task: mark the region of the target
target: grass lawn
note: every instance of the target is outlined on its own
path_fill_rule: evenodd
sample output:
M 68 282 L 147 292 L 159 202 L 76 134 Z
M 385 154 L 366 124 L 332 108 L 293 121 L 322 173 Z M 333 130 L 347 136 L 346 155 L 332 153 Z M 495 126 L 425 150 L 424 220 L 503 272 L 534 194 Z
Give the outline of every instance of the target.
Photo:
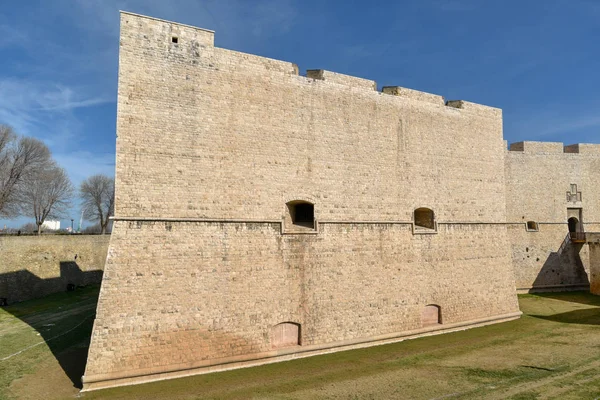
M 245 369 L 79 394 L 84 399 L 330 399 L 600 399 L 600 297 L 581 292 L 518 296 L 524 317 L 516 321 L 426 338 Z M 7 307 L 0 309 L 0 399 L 60 399 L 78 396 L 79 378 L 83 373 L 98 292 L 98 288 L 85 288 Z

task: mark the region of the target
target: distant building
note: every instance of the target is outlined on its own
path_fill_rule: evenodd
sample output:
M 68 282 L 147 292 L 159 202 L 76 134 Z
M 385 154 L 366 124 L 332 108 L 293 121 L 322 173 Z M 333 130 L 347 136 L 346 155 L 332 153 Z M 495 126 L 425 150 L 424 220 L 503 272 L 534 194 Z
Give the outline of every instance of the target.
M 59 230 L 60 228 L 60 221 L 58 220 L 45 220 L 42 225 L 42 229 L 53 230 Z

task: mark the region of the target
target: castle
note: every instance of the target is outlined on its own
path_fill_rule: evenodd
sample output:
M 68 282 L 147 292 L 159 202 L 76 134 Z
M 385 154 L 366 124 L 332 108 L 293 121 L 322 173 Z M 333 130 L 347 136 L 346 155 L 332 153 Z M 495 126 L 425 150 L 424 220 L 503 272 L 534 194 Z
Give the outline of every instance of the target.
M 503 141 L 502 110 L 464 101 L 445 101 L 441 96 L 398 87 L 385 87 L 379 92 L 375 81 L 314 69 L 301 76 L 295 64 L 214 47 L 214 32 L 125 12 L 121 16 L 117 127 L 116 205 L 113 229 L 83 384 L 88 390 L 230 369 L 403 340 L 408 338 L 463 329 L 520 318 L 516 291 L 590 288 L 599 294 L 600 246 L 592 231 L 600 231 L 600 203 L 596 185 L 600 177 L 600 145 L 525 142 L 508 145 Z

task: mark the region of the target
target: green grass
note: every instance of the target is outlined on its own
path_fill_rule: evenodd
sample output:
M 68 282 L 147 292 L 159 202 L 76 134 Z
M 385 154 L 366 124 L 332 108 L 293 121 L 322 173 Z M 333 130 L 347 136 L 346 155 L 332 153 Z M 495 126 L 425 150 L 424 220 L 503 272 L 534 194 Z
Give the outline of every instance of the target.
M 460 399 L 575 399 L 600 397 L 600 297 L 581 292 L 518 296 L 524 316 L 518 320 L 449 334 L 427 337 L 388 345 L 343 352 L 257 367 L 85 393 L 80 395 L 84 399 L 378 399 L 386 398 L 427 399 L 445 398 Z M 0 309 L 0 358 L 65 332 L 70 332 L 0 363 L 0 398 L 71 398 L 79 392 L 73 384 L 81 374 L 92 323 L 93 308 L 97 295 L 97 287 L 69 292 Z

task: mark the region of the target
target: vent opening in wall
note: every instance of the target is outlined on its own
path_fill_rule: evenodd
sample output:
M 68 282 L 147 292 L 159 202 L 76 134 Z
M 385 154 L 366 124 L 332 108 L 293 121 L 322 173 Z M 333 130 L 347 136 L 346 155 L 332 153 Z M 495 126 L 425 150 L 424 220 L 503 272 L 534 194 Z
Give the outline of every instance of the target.
M 178 37 L 174 36 L 171 38 L 172 43 L 177 44 L 178 42 Z
M 282 348 L 286 347 L 297 346 L 301 344 L 300 337 L 301 330 L 300 328 L 300 324 L 289 322 L 285 322 L 274 326 L 272 329 L 271 336 L 272 340 L 271 343 L 273 348 Z
M 432 231 L 436 229 L 435 216 L 433 210 L 426 208 L 417 208 L 414 212 L 414 224 L 415 230 L 428 230 Z
M 306 229 L 313 230 L 315 229 L 314 206 L 313 204 L 305 201 L 298 201 L 289 201 L 286 205 L 287 209 L 286 222 L 293 229 Z
M 424 327 L 441 324 L 442 323 L 441 318 L 441 310 L 440 306 L 434 304 L 430 304 L 425 306 L 422 312 L 421 321 L 422 327 Z
M 534 221 L 527 221 L 526 226 L 527 231 L 533 232 L 537 232 L 538 230 L 538 223 Z

